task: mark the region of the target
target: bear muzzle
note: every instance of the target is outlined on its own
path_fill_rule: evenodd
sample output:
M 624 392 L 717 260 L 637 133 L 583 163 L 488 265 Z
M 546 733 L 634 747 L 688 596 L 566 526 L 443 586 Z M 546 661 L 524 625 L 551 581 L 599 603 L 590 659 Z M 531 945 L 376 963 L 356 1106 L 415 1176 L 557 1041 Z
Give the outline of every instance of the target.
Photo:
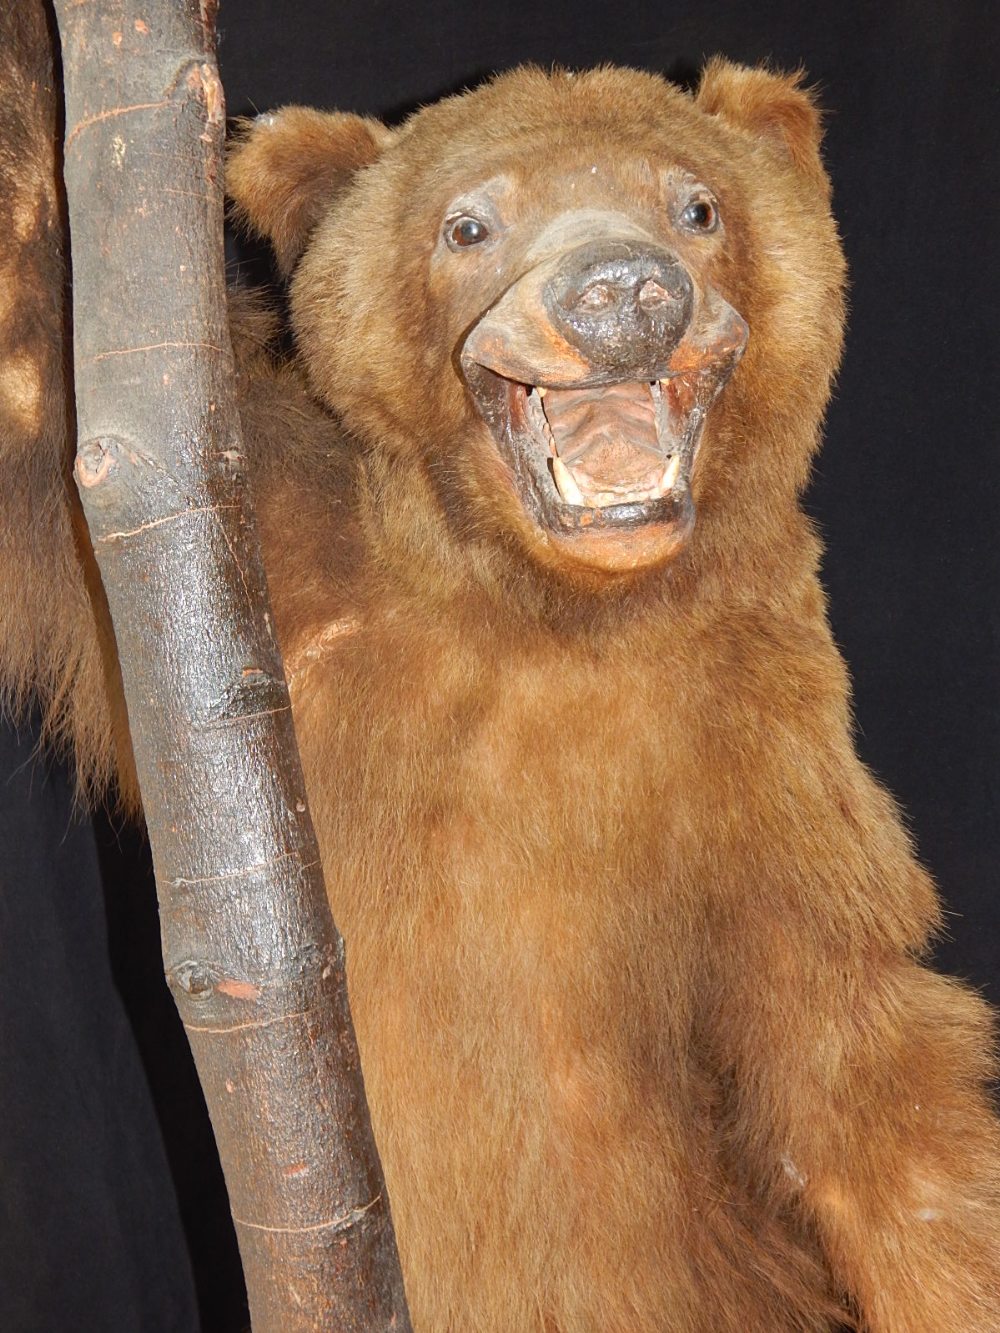
M 628 237 L 599 238 L 547 257 L 518 278 L 470 330 L 460 351 L 462 373 L 508 470 L 522 506 L 563 557 L 613 574 L 667 562 L 683 548 L 693 528 L 692 473 L 707 414 L 741 357 L 748 338 L 747 323 L 717 291 L 700 288 L 683 263 L 667 249 Z

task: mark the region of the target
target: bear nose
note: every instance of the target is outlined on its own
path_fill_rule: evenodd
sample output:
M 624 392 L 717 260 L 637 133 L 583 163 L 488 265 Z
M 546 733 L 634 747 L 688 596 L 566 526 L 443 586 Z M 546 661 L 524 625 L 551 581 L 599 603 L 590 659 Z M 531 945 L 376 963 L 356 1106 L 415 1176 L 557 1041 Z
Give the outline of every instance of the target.
M 640 377 L 640 369 L 661 363 L 680 340 L 690 323 L 693 305 L 693 285 L 687 270 L 675 256 L 659 247 L 628 241 L 617 240 L 585 244 L 565 255 L 548 282 L 543 298 L 547 311 L 562 335 L 600 369 Z

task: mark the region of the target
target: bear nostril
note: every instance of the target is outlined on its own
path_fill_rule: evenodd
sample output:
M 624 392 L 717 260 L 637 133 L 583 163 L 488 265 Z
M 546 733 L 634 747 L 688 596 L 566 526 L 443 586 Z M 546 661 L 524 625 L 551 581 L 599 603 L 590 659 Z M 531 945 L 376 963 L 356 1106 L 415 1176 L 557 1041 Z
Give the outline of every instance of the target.
M 673 304 L 678 298 L 662 286 L 658 282 L 651 278 L 644 283 L 638 293 L 638 304 L 643 311 L 651 314 Z
M 576 303 L 578 308 L 594 312 L 606 310 L 616 303 L 616 294 L 607 283 L 595 283 L 583 292 Z

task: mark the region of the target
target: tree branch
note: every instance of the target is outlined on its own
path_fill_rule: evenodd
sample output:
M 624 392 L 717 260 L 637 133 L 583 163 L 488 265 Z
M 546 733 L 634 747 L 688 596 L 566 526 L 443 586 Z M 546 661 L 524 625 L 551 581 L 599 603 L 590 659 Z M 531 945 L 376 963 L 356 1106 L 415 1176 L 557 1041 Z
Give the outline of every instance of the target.
M 66 81 L 65 170 L 72 236 L 76 392 L 79 434 L 76 475 L 113 617 L 158 885 L 166 973 L 194 1051 L 227 1178 L 257 1333 L 333 1328 L 351 1331 L 409 1327 L 385 1187 L 371 1132 L 346 994 L 343 944 L 329 915 L 244 474 L 223 273 L 221 160 L 225 103 L 212 52 L 212 17 L 204 0 L 56 0 Z

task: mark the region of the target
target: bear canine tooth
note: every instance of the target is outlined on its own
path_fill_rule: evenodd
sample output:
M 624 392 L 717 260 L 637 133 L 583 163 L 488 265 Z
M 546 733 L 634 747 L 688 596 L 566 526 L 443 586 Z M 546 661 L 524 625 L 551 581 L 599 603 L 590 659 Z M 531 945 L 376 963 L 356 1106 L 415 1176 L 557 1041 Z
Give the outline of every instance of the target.
M 656 497 L 662 496 L 673 487 L 679 474 L 681 457 L 679 453 L 675 453 L 671 458 L 665 468 L 659 483 L 655 489 Z
M 552 459 L 552 473 L 558 491 L 564 502 L 577 506 L 585 506 L 585 500 L 578 486 L 569 469 L 557 455 Z

